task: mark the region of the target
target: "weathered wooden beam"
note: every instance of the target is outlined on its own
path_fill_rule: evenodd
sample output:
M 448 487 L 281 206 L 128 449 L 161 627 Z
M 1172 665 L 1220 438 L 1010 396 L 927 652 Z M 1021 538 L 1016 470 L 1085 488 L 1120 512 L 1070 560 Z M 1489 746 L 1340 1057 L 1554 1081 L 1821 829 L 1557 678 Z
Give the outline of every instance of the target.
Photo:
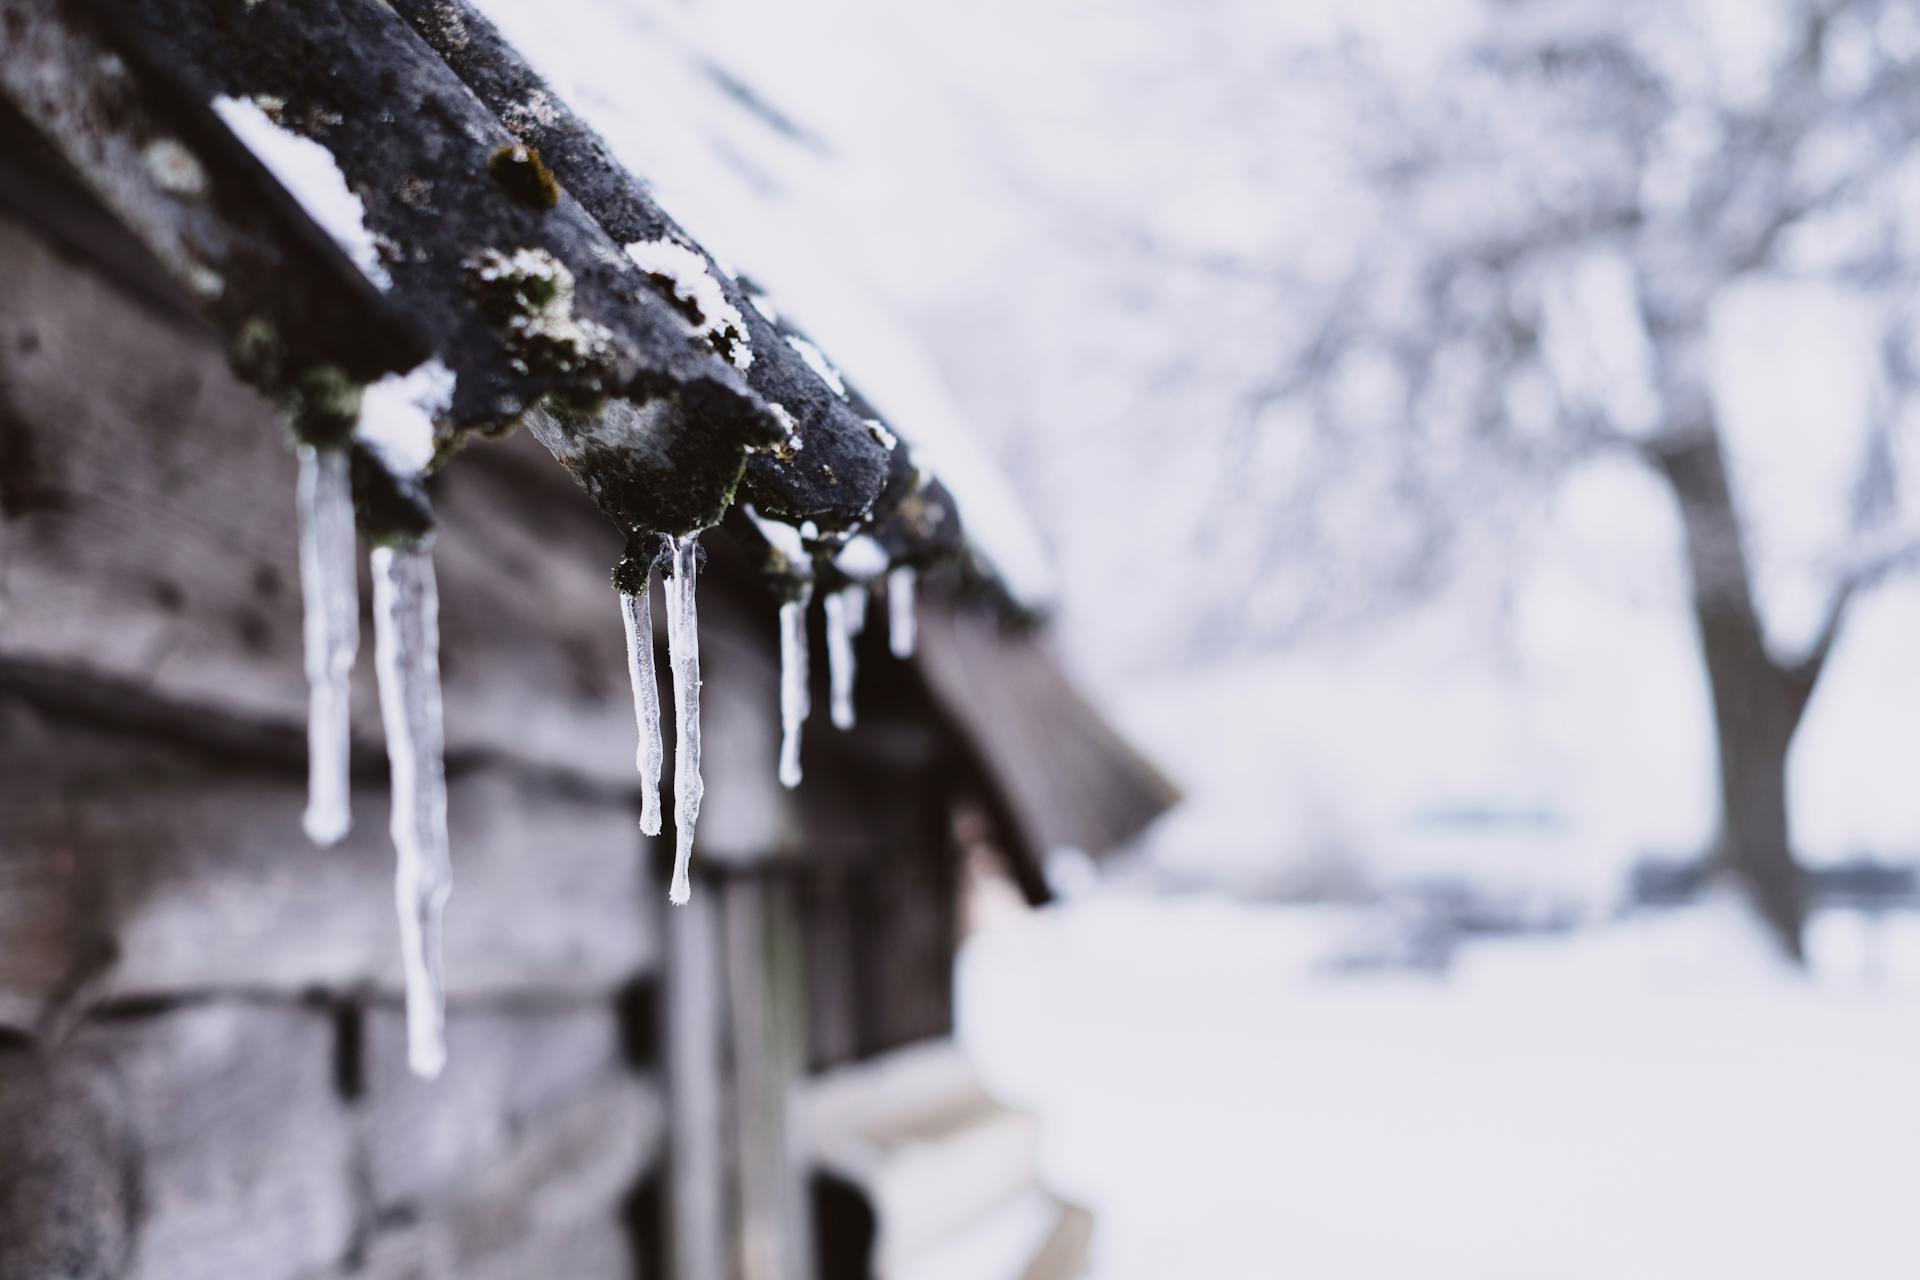
M 743 328 L 753 360 L 744 371 L 748 384 L 794 419 L 793 446 L 756 453 L 748 462 L 745 493 L 764 514 L 797 523 L 810 519 L 827 528 L 842 528 L 864 520 L 885 482 L 889 458 L 884 429 L 876 433 L 805 359 L 788 339 L 805 336 L 770 319 L 746 289 L 663 211 L 603 142 L 541 78 L 485 16 L 463 0 L 396 0 L 395 7 L 520 141 L 535 149 L 567 190 L 618 243 L 652 245 L 668 242 L 690 251 L 689 272 L 702 273 Z M 686 281 L 662 269 L 648 277 L 665 299 L 681 307 L 696 307 Z
M 1032 636 L 1002 625 L 989 614 L 930 599 L 921 608 L 918 669 L 963 743 L 966 768 L 981 780 L 1006 839 L 1015 877 L 1029 899 L 1039 903 L 1048 897 L 1043 862 L 1052 850 L 1070 846 L 1098 856 L 1130 839 L 1178 799 L 1178 789 L 1149 761 L 1123 739 L 1070 684 L 1056 659 Z
M 823 375 L 816 363 L 824 358 L 792 318 L 776 310 L 748 277 L 737 277 L 710 256 L 665 212 L 594 131 L 468 0 L 394 0 L 395 6 L 515 135 L 542 155 L 567 190 L 620 243 L 669 241 L 689 247 L 745 326 L 755 358 L 745 373 L 750 386 L 794 418 L 797 447 L 759 451 L 749 458 L 743 494 L 762 515 L 799 525 L 810 520 L 829 536 L 857 526 L 873 533 L 898 563 L 926 563 L 956 551 L 961 543 L 958 508 L 940 484 L 914 465 L 897 429 L 838 372 Z M 674 279 L 659 274 L 650 277 L 669 299 L 677 298 Z
M 208 335 L 134 299 L 43 237 L 3 218 L 0 225 L 0 514 L 5 520 L 4 586 L 12 606 L 0 628 L 0 664 L 70 676 L 65 685 L 109 709 L 170 715 L 169 731 L 257 727 L 277 734 L 291 766 L 303 761 L 307 693 L 302 664 L 294 500 L 295 460 L 268 404 L 238 379 Z M 617 612 L 605 577 L 623 542 L 533 440 L 517 437 L 474 448 L 433 485 L 445 534 L 436 545 L 450 759 L 510 759 L 602 787 L 633 788 L 633 728 Z M 381 761 L 379 706 L 369 661 L 356 669 L 351 708 L 367 764 Z M 712 628 L 729 627 L 729 596 L 711 588 L 702 600 Z
M 0 0 L 0 93 L 46 138 L 93 194 L 140 240 L 233 346 L 236 360 L 269 395 L 292 394 L 304 373 L 329 365 L 360 383 L 417 363 L 429 354 L 425 338 L 350 262 L 253 155 L 211 112 L 207 94 L 194 94 L 127 53 L 109 23 L 84 5 L 60 0 Z
M 748 449 L 782 442 L 785 426 L 701 332 L 646 284 L 645 274 L 388 6 L 368 0 L 312 5 L 205 4 L 195 0 L 101 0 L 119 36 L 203 100 L 237 97 L 272 110 L 279 126 L 324 147 L 365 207 L 365 227 L 378 238 L 393 305 L 421 329 L 458 380 L 442 423 L 456 432 L 505 426 L 529 408 L 542 407 L 543 439 L 623 530 L 683 533 L 716 522 L 731 496 Z
M 343 843 L 320 854 L 309 847 L 297 824 L 302 788 L 298 771 L 266 769 L 247 759 L 73 727 L 0 700 L 0 879 L 0 1025 L 34 1033 L 71 1021 L 71 1005 L 111 999 L 164 999 L 237 992 L 288 997 L 310 989 L 399 991 L 384 788 L 372 781 L 355 789 L 358 823 Z M 447 916 L 447 969 L 453 1001 L 562 993 L 603 998 L 655 966 L 659 949 L 646 903 L 655 895 L 629 805 L 584 797 L 498 769 L 455 775 L 449 816 L 461 861 L 460 909 Z
M 647 287 L 642 274 L 387 7 L 365 0 L 337 6 L 273 6 L 9 0 L 3 19 L 17 36 L 0 51 L 0 88 L 136 231 L 227 338 L 242 372 L 296 411 L 319 404 L 329 422 L 350 421 L 353 387 L 436 353 L 456 375 L 452 403 L 440 418 L 449 435 L 509 423 L 529 407 L 547 408 L 548 442 L 623 530 L 682 532 L 716 521 L 730 499 L 749 448 L 783 441 L 786 427 L 686 321 Z M 380 260 L 348 263 L 227 126 L 237 112 L 259 121 L 245 132 L 262 154 L 317 141 L 357 199 Z M 346 301 L 312 308 L 319 325 L 282 325 L 283 313 L 331 290 Z M 263 226 L 255 208 L 286 215 Z

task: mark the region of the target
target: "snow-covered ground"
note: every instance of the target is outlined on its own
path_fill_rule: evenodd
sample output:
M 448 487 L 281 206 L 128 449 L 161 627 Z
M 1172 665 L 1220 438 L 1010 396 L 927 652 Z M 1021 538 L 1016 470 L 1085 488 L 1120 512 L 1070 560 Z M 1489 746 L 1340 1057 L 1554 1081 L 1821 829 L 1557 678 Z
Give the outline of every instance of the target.
M 1063 908 L 1001 921 L 968 944 L 960 984 L 963 1037 L 995 1089 L 1043 1118 L 1045 1169 L 1056 1189 L 1097 1211 L 1095 1280 L 1304 1276 L 1635 1280 L 1825 1276 L 1910 1277 L 1920 1248 L 1920 920 L 1821 919 L 1813 932 L 1814 977 L 1782 971 L 1737 906 L 1719 902 L 1553 940 L 1474 944 L 1447 979 L 1333 977 L 1318 964 L 1357 923 L 1343 910 L 1246 906 L 1212 898 L 1156 899 L 1107 890 Z

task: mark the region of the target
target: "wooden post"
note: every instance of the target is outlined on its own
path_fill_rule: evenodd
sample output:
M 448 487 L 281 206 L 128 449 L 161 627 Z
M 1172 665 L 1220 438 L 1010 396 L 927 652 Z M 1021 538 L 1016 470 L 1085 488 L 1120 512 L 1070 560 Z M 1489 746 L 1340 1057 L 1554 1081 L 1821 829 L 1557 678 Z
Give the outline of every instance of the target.
M 668 1175 L 671 1274 L 675 1280 L 813 1280 L 813 1242 L 805 1153 L 796 1102 L 805 1067 L 806 1006 L 803 955 L 791 886 L 775 875 L 724 873 L 701 877 L 687 906 L 667 909 L 667 1049 L 671 1144 Z
M 667 1185 L 670 1272 L 674 1280 L 722 1280 L 726 1233 L 723 1147 L 724 1098 L 720 952 L 712 884 L 699 885 L 687 905 L 665 908 L 665 1016 L 669 1137 Z
M 742 1280 L 810 1280 L 812 1272 L 811 1225 L 795 1101 L 804 1066 L 805 1004 L 801 950 L 791 890 L 784 881 L 764 876 L 731 877 L 725 882 L 724 905 L 735 1112 L 734 1163 L 738 1216 L 738 1274 Z

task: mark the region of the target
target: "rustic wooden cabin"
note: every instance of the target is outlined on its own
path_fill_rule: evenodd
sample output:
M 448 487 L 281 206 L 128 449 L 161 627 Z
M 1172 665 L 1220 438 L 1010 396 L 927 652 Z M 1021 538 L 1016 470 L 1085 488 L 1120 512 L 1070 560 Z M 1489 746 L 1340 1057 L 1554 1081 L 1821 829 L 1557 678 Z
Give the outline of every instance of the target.
M 1034 1175 L 1032 1123 L 990 1099 L 953 1043 L 952 974 L 972 875 L 989 865 L 1043 903 L 1049 849 L 1110 849 L 1169 803 L 1168 788 L 1072 691 L 1032 625 L 957 531 L 951 495 L 873 447 L 875 413 L 788 358 L 785 328 L 743 306 L 758 371 L 718 360 L 668 289 L 622 293 L 604 248 L 672 225 L 475 12 L 460 5 L 350 0 L 319 6 L 0 0 L 0 1100 L 0 1280 L 318 1280 L 323 1277 L 904 1277 L 997 1214 L 1038 1211 L 1025 1274 L 1071 1275 L 1086 1243 L 1086 1214 L 1052 1199 Z M 352 831 L 326 849 L 301 834 L 310 760 L 292 425 L 311 425 L 326 369 L 358 388 L 434 357 L 463 388 L 435 419 L 442 462 L 420 486 L 352 450 L 367 541 L 433 532 L 453 893 L 444 914 L 445 1073 L 411 1074 L 380 695 L 368 661 L 350 677 Z M 609 571 L 639 536 L 693 530 L 732 498 L 829 533 L 789 565 L 735 509 L 712 535 L 699 591 L 705 786 L 688 905 L 670 908 L 664 888 L 675 828 L 643 837 L 629 673 Z M 780 786 L 780 607 L 808 577 L 833 587 L 835 531 L 870 536 L 923 576 L 917 653 L 896 659 L 878 622 L 859 634 L 856 725 L 806 724 L 798 789 Z M 606 326 L 584 372 L 513 346 L 463 272 L 482 233 L 570 265 L 580 307 Z M 248 94 L 329 147 L 363 206 L 382 258 L 361 265 L 208 107 L 217 94 Z M 650 469 L 569 450 L 569 424 L 511 432 L 521 411 L 604 402 L 655 407 Z M 768 405 L 803 457 L 843 464 L 825 481 L 766 444 Z M 488 161 L 538 146 L 536 183 Z M 826 706 L 825 663 L 815 658 L 812 702 Z M 811 653 L 827 651 L 816 606 Z

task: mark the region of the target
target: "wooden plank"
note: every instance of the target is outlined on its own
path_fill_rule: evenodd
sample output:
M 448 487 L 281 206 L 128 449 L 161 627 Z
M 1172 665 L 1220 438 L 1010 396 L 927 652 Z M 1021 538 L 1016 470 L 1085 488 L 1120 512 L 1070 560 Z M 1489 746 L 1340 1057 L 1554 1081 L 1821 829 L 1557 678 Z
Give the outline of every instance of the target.
M 810 1280 L 813 1270 L 811 1207 L 804 1171 L 806 1152 L 798 1121 L 797 1094 L 805 1063 L 804 963 L 790 889 L 779 877 L 731 875 L 713 886 L 722 900 L 733 1127 L 731 1194 L 734 1210 L 735 1272 L 739 1280 Z
M 220 350 L 202 332 L 180 329 L 65 258 L 37 234 L 0 219 L 0 454 L 6 460 L 0 488 L 0 662 L 39 664 L 125 684 L 203 714 L 298 727 L 306 710 L 294 510 L 294 458 L 273 410 L 233 377 Z M 623 701 L 625 658 L 608 572 L 621 553 L 621 540 L 537 445 L 519 439 L 470 447 L 435 490 L 444 530 L 436 543 L 449 752 L 501 756 L 627 788 L 633 785 L 631 711 Z M 354 677 L 352 719 L 367 756 L 377 757 L 380 721 L 368 642 Z
M 727 874 L 701 876 L 687 906 L 667 909 L 667 1081 L 672 1135 L 667 1173 L 670 1273 L 677 1280 L 809 1280 L 813 1271 L 812 1203 L 805 1174 L 807 1155 L 795 1098 L 805 1067 L 806 1016 L 804 959 L 791 889 L 778 874 Z
M 333 1025 L 325 1010 L 232 1000 L 90 1023 L 78 1030 L 58 1069 L 98 1073 L 118 1087 L 120 1108 L 139 1154 L 139 1229 L 127 1280 L 288 1280 L 330 1266 L 346 1254 L 354 1228 L 349 1129 L 344 1103 L 335 1088 Z
M 362 1263 L 337 1273 L 344 1280 L 527 1280 L 531 1277 L 563 1277 L 567 1280 L 641 1280 L 628 1227 L 619 1214 L 607 1213 L 582 1222 L 516 1237 L 486 1248 L 472 1249 L 438 1231 L 438 1224 L 411 1225 L 376 1238 Z
M 810 868 L 799 884 L 806 941 L 806 973 L 809 992 L 809 1065 L 815 1072 L 846 1063 L 856 1058 L 859 1044 L 855 949 L 855 923 L 850 911 L 848 881 L 852 873 L 842 867 Z
M 76 1070 L 23 1046 L 0 1048 L 0 1276 L 102 1280 L 122 1276 L 132 1245 L 137 1183 L 134 1150 L 118 1114 L 117 1100 L 108 1080 L 99 1073 Z
M 372 1151 L 376 1220 L 390 1224 L 371 1239 L 362 1268 L 352 1273 L 366 1280 L 466 1280 L 480 1276 L 622 1277 L 637 1274 L 632 1245 L 620 1220 L 625 1202 L 659 1156 L 665 1119 L 658 1088 L 651 1079 L 616 1070 L 567 1087 L 561 1097 L 531 1106 L 508 1079 L 530 1056 L 526 1040 L 552 1031 L 549 1018 L 521 1019 L 521 1045 L 499 1056 L 514 1063 L 486 1089 L 469 1082 L 418 1107 L 375 1100 L 360 1123 Z M 430 1178 L 417 1178 L 424 1165 L 409 1159 L 410 1182 L 403 1200 L 381 1202 L 380 1196 L 403 1188 L 392 1176 L 399 1147 L 414 1138 L 458 1159 L 437 1162 Z M 568 1058 L 582 1067 L 592 1055 L 541 1045 L 537 1055 L 552 1065 Z M 450 1063 L 449 1079 L 480 1045 L 469 1042 Z M 393 1067 L 404 1074 L 404 1045 L 395 1027 Z M 484 1133 L 485 1141 L 446 1137 L 463 1128 Z M 503 1033 L 502 1021 L 486 1033 L 496 1039 Z M 384 1090 L 391 1097 L 407 1091 L 403 1086 Z
M 398 992 L 401 984 L 385 786 L 375 779 L 355 787 L 356 828 L 340 846 L 312 849 L 298 828 L 303 785 L 297 778 L 238 759 L 72 726 L 0 698 L 0 1024 L 35 1029 L 59 999 L 89 980 L 88 997 L 160 997 L 205 991 L 297 992 L 317 987 Z M 449 803 L 456 886 L 447 916 L 447 972 L 452 999 L 569 991 L 604 995 L 654 967 L 657 950 L 649 903 L 656 892 L 632 812 L 624 801 L 601 800 L 500 768 L 455 775 Z
M 989 784 L 995 808 L 1008 824 L 1014 874 L 1031 901 L 1047 900 L 1042 860 L 1055 848 L 1074 847 L 1096 856 L 1129 839 L 1180 798 L 1171 782 L 1108 724 L 1067 679 L 1059 664 L 1034 634 L 1007 629 L 988 612 L 928 598 L 920 609 L 918 665 L 939 705 L 967 745 L 972 768 Z
M 1089 1262 L 1094 1224 L 1093 1214 L 1081 1205 L 1061 1204 L 1059 1218 L 1040 1250 L 1019 1280 L 1072 1280 L 1086 1271 Z
M 54 0 L 0 0 L 0 20 L 8 37 L 0 46 L 0 101 L 38 132 L 61 158 L 62 180 L 84 185 L 144 247 L 215 326 L 255 349 L 251 364 L 262 383 L 282 392 L 307 370 L 326 365 L 362 382 L 415 365 L 429 354 L 421 337 L 214 114 L 208 93 L 181 93 L 170 68 L 155 68 L 128 50 L 102 6 Z M 15 160 L 40 158 L 38 148 Z
M 449 1065 L 440 1080 L 422 1082 L 408 1070 L 404 1018 L 399 1007 L 379 1006 L 366 1011 L 363 1038 L 365 1093 L 358 1109 L 358 1128 L 364 1149 L 367 1191 L 378 1214 L 438 1197 L 459 1199 L 463 1188 L 486 1189 L 485 1170 L 514 1153 L 524 1136 L 540 1131 L 548 1116 L 582 1096 L 625 1082 L 636 1092 L 653 1092 L 621 1064 L 620 1030 L 610 1001 L 569 1008 L 522 1004 L 454 1011 L 448 1023 Z
M 723 1000 L 721 938 L 712 879 L 703 876 L 694 886 L 691 901 L 680 907 L 661 906 L 665 914 L 664 1003 L 667 1100 L 669 1111 L 669 1161 L 666 1181 L 669 1273 L 673 1280 L 718 1280 L 729 1275 L 725 1135 L 727 1112 L 722 1013 Z
M 860 1057 L 868 1057 L 908 1044 L 953 1033 L 954 958 L 960 942 L 959 865 L 939 787 L 923 779 L 921 785 L 897 797 L 884 816 L 885 854 L 861 866 L 848 879 L 851 918 L 859 923 L 853 938 Z

